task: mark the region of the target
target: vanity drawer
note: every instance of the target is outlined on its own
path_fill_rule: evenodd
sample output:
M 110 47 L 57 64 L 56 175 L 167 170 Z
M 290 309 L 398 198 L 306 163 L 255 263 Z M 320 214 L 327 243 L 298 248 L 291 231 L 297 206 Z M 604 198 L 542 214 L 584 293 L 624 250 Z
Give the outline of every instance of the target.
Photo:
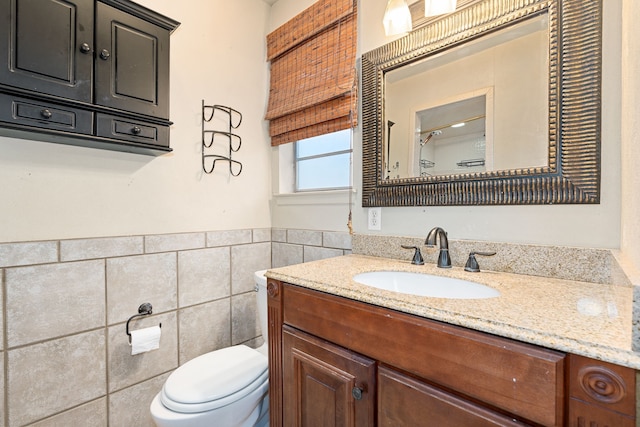
M 70 132 L 91 135 L 93 128 L 93 112 L 67 107 L 43 101 L 36 101 L 25 98 L 4 94 L 0 94 L 0 121 L 37 128 Z
M 97 136 L 145 144 L 168 147 L 169 145 L 169 128 L 166 126 L 104 114 L 97 114 Z
M 295 286 L 285 285 L 283 289 L 283 303 L 284 323 L 334 343 L 442 387 L 466 399 L 483 402 L 490 407 L 506 411 L 522 419 L 547 426 L 562 426 L 564 414 L 564 354 L 532 345 L 479 332 Z

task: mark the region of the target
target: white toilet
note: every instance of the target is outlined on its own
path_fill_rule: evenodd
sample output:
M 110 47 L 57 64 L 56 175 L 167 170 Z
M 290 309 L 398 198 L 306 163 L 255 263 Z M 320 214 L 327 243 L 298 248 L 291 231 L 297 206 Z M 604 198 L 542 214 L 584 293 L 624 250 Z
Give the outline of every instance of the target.
M 153 399 L 150 408 L 152 418 L 158 427 L 264 427 L 269 426 L 268 397 L 267 299 L 265 269 L 255 273 L 258 313 L 265 343 L 256 350 L 244 345 L 238 345 L 218 350 L 196 357 L 178 368 L 169 376 L 160 393 Z

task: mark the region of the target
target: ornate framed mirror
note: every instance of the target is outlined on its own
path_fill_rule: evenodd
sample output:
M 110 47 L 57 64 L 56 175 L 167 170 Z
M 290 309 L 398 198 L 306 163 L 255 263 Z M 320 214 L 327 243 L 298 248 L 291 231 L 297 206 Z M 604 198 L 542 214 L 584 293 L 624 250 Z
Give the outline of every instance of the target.
M 408 35 L 362 55 L 363 206 L 490 205 L 600 203 L 600 167 L 602 6 L 600 1 L 566 0 L 478 0 L 465 4 L 456 12 L 430 21 Z

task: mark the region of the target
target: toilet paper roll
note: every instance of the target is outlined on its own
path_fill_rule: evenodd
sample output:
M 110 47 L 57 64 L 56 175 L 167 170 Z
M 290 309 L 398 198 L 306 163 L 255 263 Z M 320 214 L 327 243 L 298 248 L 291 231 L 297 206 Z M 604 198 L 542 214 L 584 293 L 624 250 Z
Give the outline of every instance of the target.
M 152 327 L 131 331 L 131 347 L 132 351 L 131 354 L 134 355 L 154 350 L 159 348 L 161 333 L 160 325 Z

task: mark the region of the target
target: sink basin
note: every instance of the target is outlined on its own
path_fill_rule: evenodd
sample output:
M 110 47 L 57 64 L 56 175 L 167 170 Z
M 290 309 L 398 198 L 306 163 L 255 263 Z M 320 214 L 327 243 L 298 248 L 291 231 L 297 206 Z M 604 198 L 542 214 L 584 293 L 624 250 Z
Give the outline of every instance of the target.
M 481 299 L 497 297 L 500 295 L 499 291 L 485 285 L 478 283 L 464 280 L 419 273 L 392 271 L 377 271 L 358 274 L 353 277 L 353 280 L 364 285 L 395 292 L 406 294 L 439 298 L 456 299 Z

